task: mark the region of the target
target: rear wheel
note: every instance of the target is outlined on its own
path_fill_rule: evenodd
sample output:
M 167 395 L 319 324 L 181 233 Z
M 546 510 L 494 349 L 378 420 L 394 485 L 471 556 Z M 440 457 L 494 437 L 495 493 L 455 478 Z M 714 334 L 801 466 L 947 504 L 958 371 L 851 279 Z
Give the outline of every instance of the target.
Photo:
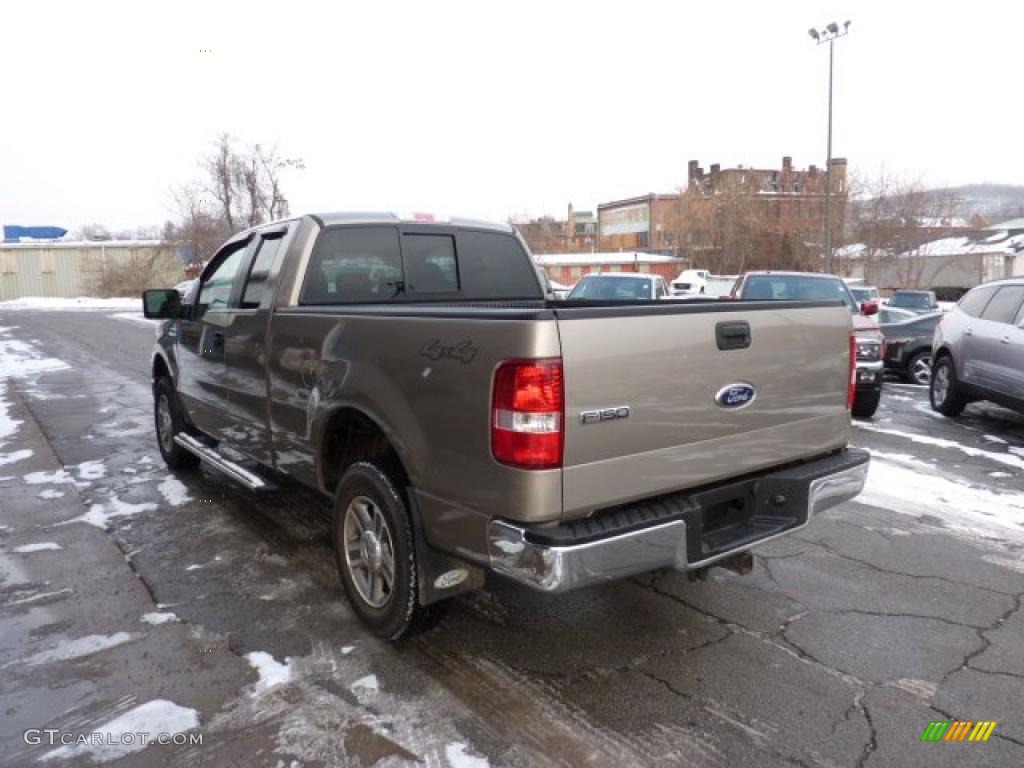
M 955 417 L 960 415 L 966 406 L 968 401 L 962 392 L 956 376 L 955 367 L 951 357 L 944 355 L 935 362 L 931 375 L 930 390 L 930 399 L 933 409 L 948 417 Z
M 923 350 L 911 356 L 907 361 L 905 366 L 906 378 L 910 383 L 921 385 L 929 385 L 931 380 L 932 356 L 929 350 Z
M 362 621 L 378 636 L 392 641 L 424 627 L 436 612 L 419 604 L 417 563 L 410 515 L 405 502 L 393 477 L 381 467 L 369 462 L 357 462 L 348 468 L 340 482 L 335 496 L 333 534 L 337 564 L 343 585 L 351 605 Z
M 184 420 L 180 411 L 173 383 L 169 377 L 165 376 L 158 380 L 155 390 L 155 420 L 157 440 L 162 457 L 170 469 L 191 469 L 199 465 L 199 458 L 177 444 L 174 440 L 175 435 L 184 431 Z

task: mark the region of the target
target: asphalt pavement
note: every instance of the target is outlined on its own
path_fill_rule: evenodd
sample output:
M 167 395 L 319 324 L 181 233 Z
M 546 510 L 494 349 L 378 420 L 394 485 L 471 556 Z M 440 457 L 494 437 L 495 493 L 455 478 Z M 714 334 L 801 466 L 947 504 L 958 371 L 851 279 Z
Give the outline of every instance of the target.
M 753 574 L 715 570 L 706 582 L 691 582 L 683 573 L 659 573 L 551 598 L 492 577 L 487 589 L 456 599 L 445 619 L 427 633 L 395 644 L 380 642 L 363 630 L 344 600 L 331 554 L 325 499 L 287 483 L 275 494 L 256 497 L 208 470 L 173 475 L 162 465 L 153 434 L 149 365 L 154 326 L 107 312 L 0 311 L 0 359 L 14 360 L 0 386 L 0 503 L 0 765 L 90 765 L 90 761 L 137 766 L 580 766 L 1024 766 L 1024 417 L 991 405 L 975 404 L 956 422 L 931 413 L 924 389 L 891 382 L 875 419 L 855 428 L 855 443 L 876 453 L 869 488 L 860 500 L 829 511 L 800 532 L 757 549 Z M 202 735 L 202 744 L 55 745 L 26 743 L 29 728 L 76 734 L 153 730 Z M 987 742 L 921 742 L 930 721 L 997 721 Z

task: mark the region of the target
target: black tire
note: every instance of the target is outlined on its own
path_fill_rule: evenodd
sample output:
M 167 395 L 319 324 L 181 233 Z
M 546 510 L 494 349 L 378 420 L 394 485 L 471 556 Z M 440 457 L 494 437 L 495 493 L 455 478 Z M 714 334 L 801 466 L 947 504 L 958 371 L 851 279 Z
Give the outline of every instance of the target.
M 164 376 L 157 382 L 154 393 L 154 413 L 157 443 L 163 458 L 168 467 L 173 470 L 193 469 L 199 465 L 200 461 L 198 457 L 183 448 L 173 441 L 174 435 L 187 431 L 183 416 L 182 416 L 173 383 L 169 377 Z M 167 409 L 166 413 L 162 413 L 163 408 Z
M 853 417 L 862 419 L 871 418 L 876 412 L 880 402 L 881 396 L 881 389 L 858 392 L 855 397 L 851 412 Z
M 350 603 L 361 620 L 379 637 L 392 640 L 425 628 L 438 614 L 435 606 L 421 607 L 418 597 L 418 569 L 412 522 L 398 482 L 383 468 L 371 462 L 356 462 L 348 468 L 338 485 L 334 502 L 333 540 L 339 574 Z M 390 585 L 387 576 L 389 568 L 391 573 Z
M 954 362 L 952 358 L 947 354 L 940 357 L 934 362 L 929 390 L 930 401 L 933 409 L 946 417 L 957 417 L 962 413 L 968 402 L 962 391 L 957 379 Z
M 904 378 L 909 383 L 924 386 L 929 386 L 931 378 L 932 356 L 930 350 L 921 350 L 908 358 L 905 364 L 904 371 Z

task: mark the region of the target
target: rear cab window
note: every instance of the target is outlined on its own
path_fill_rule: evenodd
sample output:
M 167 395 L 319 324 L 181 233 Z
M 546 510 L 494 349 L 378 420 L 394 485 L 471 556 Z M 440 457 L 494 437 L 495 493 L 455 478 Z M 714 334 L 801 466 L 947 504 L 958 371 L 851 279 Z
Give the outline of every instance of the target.
M 513 234 L 446 227 L 379 225 L 342 225 L 323 229 L 315 243 L 300 296 L 300 305 L 466 300 L 542 300 L 544 294 L 530 257 Z

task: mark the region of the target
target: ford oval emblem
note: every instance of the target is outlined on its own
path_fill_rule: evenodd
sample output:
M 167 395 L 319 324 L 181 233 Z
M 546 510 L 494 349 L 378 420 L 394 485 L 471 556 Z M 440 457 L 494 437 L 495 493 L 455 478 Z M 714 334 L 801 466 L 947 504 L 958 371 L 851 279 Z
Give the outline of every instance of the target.
M 737 409 L 750 405 L 755 400 L 757 392 L 754 386 L 748 383 L 739 382 L 727 385 L 718 391 L 715 396 L 715 401 L 721 408 Z

